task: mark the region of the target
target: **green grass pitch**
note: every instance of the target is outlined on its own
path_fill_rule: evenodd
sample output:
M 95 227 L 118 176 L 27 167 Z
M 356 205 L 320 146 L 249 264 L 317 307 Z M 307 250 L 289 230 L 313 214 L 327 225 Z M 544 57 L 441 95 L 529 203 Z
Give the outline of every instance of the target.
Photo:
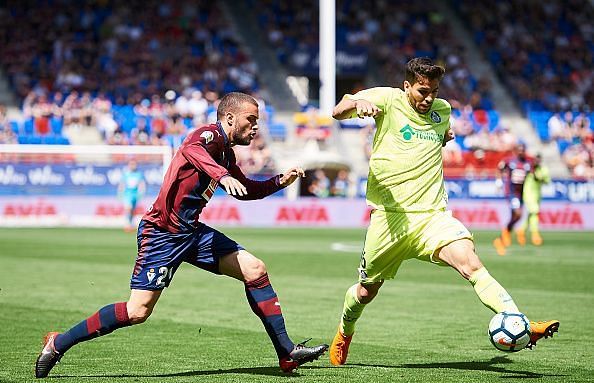
M 594 381 L 594 233 L 544 233 L 545 244 L 542 248 L 512 246 L 506 257 L 498 257 L 489 244 L 496 234 L 478 231 L 476 238 L 478 252 L 490 271 L 512 295 L 520 308 L 532 320 L 560 319 L 560 332 L 553 339 L 542 340 L 535 350 L 509 354 L 494 350 L 485 332 L 492 313 L 480 303 L 469 284 L 450 269 L 412 260 L 404 264 L 395 280 L 386 282 L 377 299 L 367 308 L 359 322 L 346 366 L 332 367 L 327 357 L 304 366 L 291 376 L 281 373 L 272 347 L 258 319 L 252 313 L 246 301 L 241 283 L 185 265 L 179 269 L 171 286 L 165 292 L 148 322 L 74 347 L 54 369 L 48 378 L 55 382 L 447 382 L 508 382 L 512 381 L 569 382 Z M 106 304 L 127 299 L 129 278 L 135 258 L 135 236 L 115 230 L 71 229 L 0 229 L 0 382 L 34 382 L 33 366 L 46 330 L 65 330 Z M 356 281 L 356 269 L 365 230 L 301 229 L 229 229 L 223 231 L 265 261 L 283 308 L 289 333 L 296 342 L 313 336 L 312 343 L 330 342 L 336 330 L 345 290 Z

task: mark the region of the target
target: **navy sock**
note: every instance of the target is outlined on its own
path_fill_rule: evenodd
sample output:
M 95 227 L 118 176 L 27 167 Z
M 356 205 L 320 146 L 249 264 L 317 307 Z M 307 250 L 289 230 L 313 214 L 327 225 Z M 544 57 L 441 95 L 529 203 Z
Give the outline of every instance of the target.
M 251 282 L 245 283 L 245 290 L 248 301 L 253 311 L 261 320 L 273 344 L 279 359 L 286 357 L 293 349 L 294 345 L 287 333 L 279 302 L 268 278 L 268 274 L 266 274 L 256 280 Z
M 59 353 L 63 353 L 73 346 L 80 342 L 96 338 L 96 337 L 108 334 L 119 328 L 129 326 L 130 322 L 128 316 L 126 306 L 126 302 L 118 302 L 104 307 L 94 314 L 73 327 L 67 331 L 58 335 L 54 341 L 54 346 Z

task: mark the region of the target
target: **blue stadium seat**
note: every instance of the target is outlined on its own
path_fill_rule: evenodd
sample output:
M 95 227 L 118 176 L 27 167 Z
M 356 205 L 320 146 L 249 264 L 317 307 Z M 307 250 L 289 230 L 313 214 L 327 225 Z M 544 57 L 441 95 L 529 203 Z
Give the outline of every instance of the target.
M 271 123 L 269 126 L 269 133 L 272 139 L 284 140 L 286 137 L 286 128 L 284 124 L 280 123 Z
M 56 145 L 57 143 L 57 136 L 49 135 L 41 138 L 41 142 L 42 144 L 51 145 Z
M 28 140 L 28 144 L 36 144 L 34 145 L 42 144 L 42 138 L 38 136 L 29 136 Z
M 30 119 L 25 120 L 23 127 L 24 127 L 24 134 L 31 135 L 34 133 L 34 123 L 33 118 L 28 118 Z
M 54 134 L 58 136 L 62 134 L 63 126 L 63 121 L 61 117 L 52 117 L 51 122 L 50 120 L 51 126 L 51 130 Z
M 69 139 L 63 136 L 59 136 L 58 138 L 57 136 L 57 142 L 55 142 L 59 145 L 70 145 L 70 143 Z
M 19 134 L 20 132 L 20 124 L 18 121 L 14 120 L 10 120 L 10 122 L 9 123 L 12 130 L 15 134 Z

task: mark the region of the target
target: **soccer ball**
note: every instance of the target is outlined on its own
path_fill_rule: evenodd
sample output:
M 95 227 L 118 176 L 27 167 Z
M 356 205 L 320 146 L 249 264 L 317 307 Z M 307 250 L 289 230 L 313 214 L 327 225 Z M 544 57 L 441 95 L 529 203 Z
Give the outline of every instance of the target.
M 530 324 L 527 317 L 523 313 L 502 312 L 495 315 L 490 322 L 488 332 L 489 338 L 494 347 L 501 351 L 508 352 L 516 352 L 525 348 L 528 344 L 530 340 Z

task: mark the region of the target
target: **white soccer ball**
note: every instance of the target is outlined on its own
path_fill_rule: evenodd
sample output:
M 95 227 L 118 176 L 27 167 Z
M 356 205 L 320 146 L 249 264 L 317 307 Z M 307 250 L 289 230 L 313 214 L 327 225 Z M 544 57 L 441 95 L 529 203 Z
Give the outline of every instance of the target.
M 491 342 L 498 350 L 506 352 L 516 352 L 526 348 L 530 340 L 530 324 L 528 319 L 523 313 L 502 312 L 495 315 L 491 320 L 489 324 L 488 334 Z

